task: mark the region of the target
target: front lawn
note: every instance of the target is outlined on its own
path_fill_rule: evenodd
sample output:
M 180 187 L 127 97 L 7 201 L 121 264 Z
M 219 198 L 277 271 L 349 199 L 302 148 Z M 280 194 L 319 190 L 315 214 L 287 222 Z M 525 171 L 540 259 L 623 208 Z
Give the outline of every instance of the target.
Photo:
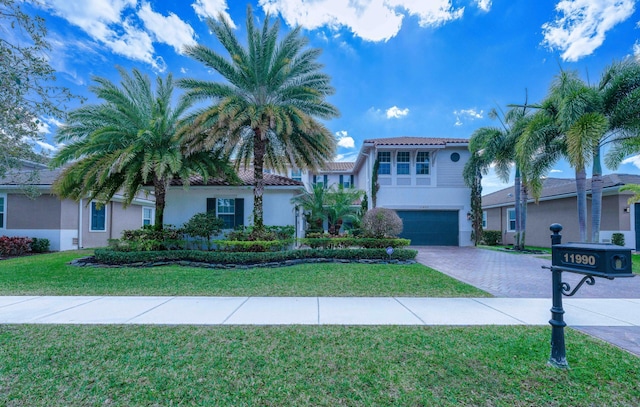
M 229 406 L 509 406 L 640 406 L 640 359 L 573 330 L 566 333 L 569 370 L 560 370 L 545 366 L 549 355 L 549 327 L 358 327 L 319 326 L 311 327 L 218 327 L 5 325 L 0 328 L 0 406 L 155 406 L 184 405 Z
M 419 264 L 406 265 L 319 263 L 277 268 L 253 268 L 242 270 L 209 269 L 179 266 L 167 266 L 148 268 L 101 268 L 72 266 L 67 264 L 72 259 L 87 256 L 90 252 L 64 252 L 24 257 L 0 261 L 0 295 L 156 295 L 199 296 L 409 296 L 432 297 L 487 297 L 487 293 Z

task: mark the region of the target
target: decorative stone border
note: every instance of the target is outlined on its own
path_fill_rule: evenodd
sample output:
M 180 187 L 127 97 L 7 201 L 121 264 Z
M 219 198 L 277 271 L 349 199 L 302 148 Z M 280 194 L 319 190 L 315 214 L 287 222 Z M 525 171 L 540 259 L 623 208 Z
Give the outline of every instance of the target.
M 244 264 L 231 264 L 211 263 L 182 260 L 161 261 L 153 262 L 137 262 L 126 264 L 111 265 L 97 262 L 93 256 L 73 260 L 69 264 L 74 266 L 85 267 L 114 268 L 137 267 L 155 267 L 169 265 L 176 265 L 192 267 L 219 269 L 247 269 L 260 267 L 267 268 L 272 268 L 292 266 L 301 264 L 316 263 L 348 263 L 371 264 L 395 264 L 402 265 L 415 264 L 416 260 L 408 260 L 404 261 L 400 260 L 368 259 L 353 260 L 345 259 L 318 258 L 314 259 L 297 259 L 275 262 Z

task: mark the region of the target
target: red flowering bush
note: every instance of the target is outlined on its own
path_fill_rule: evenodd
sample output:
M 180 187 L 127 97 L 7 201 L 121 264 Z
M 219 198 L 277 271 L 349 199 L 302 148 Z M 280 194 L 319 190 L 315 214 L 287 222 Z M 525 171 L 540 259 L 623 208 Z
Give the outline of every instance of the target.
M 0 256 L 19 256 L 31 251 L 31 247 L 32 239 L 25 237 L 16 237 L 0 236 Z

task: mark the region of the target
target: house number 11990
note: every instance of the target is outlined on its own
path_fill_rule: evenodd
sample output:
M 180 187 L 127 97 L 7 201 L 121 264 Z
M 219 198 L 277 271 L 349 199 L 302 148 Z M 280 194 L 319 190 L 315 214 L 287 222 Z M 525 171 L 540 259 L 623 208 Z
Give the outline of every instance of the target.
M 580 254 L 572 253 L 563 253 L 564 263 L 570 263 L 577 264 L 594 266 L 596 263 L 596 257 L 593 255 Z

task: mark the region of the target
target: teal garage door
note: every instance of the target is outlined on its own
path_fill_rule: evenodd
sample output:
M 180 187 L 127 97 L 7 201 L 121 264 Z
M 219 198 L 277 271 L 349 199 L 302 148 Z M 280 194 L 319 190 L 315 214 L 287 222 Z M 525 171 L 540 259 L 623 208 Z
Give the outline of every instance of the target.
M 423 246 L 458 246 L 459 224 L 458 211 L 404 211 L 398 210 L 397 213 L 403 221 L 403 231 L 400 237 L 412 240 L 410 245 Z

